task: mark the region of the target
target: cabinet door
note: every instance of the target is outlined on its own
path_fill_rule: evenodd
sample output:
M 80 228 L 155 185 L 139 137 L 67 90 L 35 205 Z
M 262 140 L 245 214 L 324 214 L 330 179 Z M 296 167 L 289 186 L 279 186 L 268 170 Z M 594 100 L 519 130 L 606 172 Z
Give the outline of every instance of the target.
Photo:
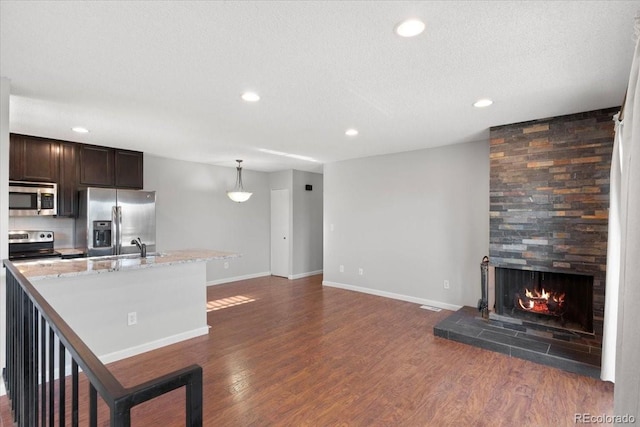
M 41 182 L 57 182 L 58 178 L 58 153 L 59 145 L 59 141 L 21 135 L 12 135 L 10 141 L 10 179 Z
M 23 175 L 24 167 L 23 157 L 24 149 L 24 138 L 20 135 L 10 134 L 9 178 L 11 180 L 19 181 L 24 179 Z
M 58 187 L 58 216 L 75 216 L 77 212 L 78 168 L 78 144 L 67 142 L 61 142 L 60 145 L 59 157 L 60 169 Z
M 116 187 L 120 188 L 143 189 L 143 152 L 115 149 L 115 183 Z
M 80 145 L 80 184 L 90 186 L 101 186 L 110 187 L 114 186 L 114 149 L 106 147 L 86 145 Z

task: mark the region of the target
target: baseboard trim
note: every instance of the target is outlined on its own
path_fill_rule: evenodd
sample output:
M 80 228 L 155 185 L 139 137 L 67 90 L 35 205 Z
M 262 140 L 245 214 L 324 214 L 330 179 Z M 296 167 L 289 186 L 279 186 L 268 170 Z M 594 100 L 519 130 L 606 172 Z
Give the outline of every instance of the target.
M 214 280 L 206 283 L 206 286 L 212 286 L 227 283 L 250 279 L 268 276 L 270 276 L 272 272 L 268 271 L 267 272 L 263 272 L 250 274 L 246 275 L 232 277 Z
M 323 270 L 315 270 L 317 271 L 306 272 L 288 276 L 289 279 L 292 280 L 308 277 L 320 274 L 324 273 L 323 272 Z
M 99 357 L 100 361 L 104 364 L 113 362 L 149 351 L 153 350 L 185 340 L 208 334 L 209 330 L 209 326 L 205 326 L 193 330 L 174 335 L 140 345 L 104 355 Z
M 423 305 L 428 305 L 448 310 L 455 311 L 459 310 L 462 306 L 447 303 L 433 300 L 426 299 L 400 294 L 368 288 L 322 280 L 323 286 L 333 287 L 353 291 L 394 299 L 415 303 Z

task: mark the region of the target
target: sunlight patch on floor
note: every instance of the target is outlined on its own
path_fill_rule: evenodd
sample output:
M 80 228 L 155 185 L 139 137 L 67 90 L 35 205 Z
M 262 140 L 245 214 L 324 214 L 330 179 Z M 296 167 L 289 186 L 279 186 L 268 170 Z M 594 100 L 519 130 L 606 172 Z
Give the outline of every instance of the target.
M 207 302 L 207 312 L 215 311 L 218 310 L 251 302 L 256 301 L 256 299 L 248 297 L 241 295 L 210 301 Z

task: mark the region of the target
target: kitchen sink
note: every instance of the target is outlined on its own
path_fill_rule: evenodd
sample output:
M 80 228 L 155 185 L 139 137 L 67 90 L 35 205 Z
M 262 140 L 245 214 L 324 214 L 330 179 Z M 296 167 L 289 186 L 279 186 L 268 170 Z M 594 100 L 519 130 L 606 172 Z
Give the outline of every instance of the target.
M 140 254 L 134 254 L 113 255 L 93 257 L 88 258 L 89 260 L 98 261 L 115 261 L 120 260 L 139 259 L 141 258 Z M 159 252 L 148 252 L 146 258 L 152 258 L 150 259 L 164 257 L 168 255 L 167 253 Z

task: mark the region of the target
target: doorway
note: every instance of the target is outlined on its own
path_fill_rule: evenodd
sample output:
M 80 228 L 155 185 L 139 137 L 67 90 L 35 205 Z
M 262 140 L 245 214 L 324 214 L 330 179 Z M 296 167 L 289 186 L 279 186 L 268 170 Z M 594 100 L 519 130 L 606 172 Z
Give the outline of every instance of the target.
M 286 189 L 271 190 L 271 274 L 275 276 L 279 276 L 287 278 L 290 276 L 290 218 L 291 207 L 290 190 Z

